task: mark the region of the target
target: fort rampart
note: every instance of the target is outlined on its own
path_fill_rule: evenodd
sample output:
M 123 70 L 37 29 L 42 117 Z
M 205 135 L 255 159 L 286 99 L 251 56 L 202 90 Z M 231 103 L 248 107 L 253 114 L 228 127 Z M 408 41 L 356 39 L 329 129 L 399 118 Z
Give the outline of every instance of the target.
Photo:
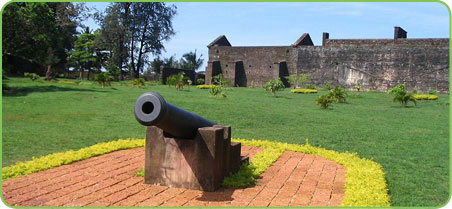
M 401 83 L 406 84 L 408 90 L 415 89 L 422 91 L 432 89 L 441 92 L 449 92 L 449 39 L 407 39 L 405 34 L 396 31 L 404 30 L 399 27 L 395 27 L 394 39 L 329 39 L 329 33 L 324 33 L 322 46 L 314 46 L 307 32 L 291 46 L 264 46 L 248 47 L 232 46 L 225 36 L 221 36 L 209 45 L 209 59 L 206 71 L 206 83 L 210 84 L 212 76 L 222 73 L 226 78 L 230 79 L 233 86 L 262 86 L 266 81 L 280 77 L 284 80 L 285 76 L 304 73 L 313 74 L 308 82 L 319 87 L 326 84 L 334 86 L 342 85 L 350 89 L 359 83 L 363 90 L 385 91 Z

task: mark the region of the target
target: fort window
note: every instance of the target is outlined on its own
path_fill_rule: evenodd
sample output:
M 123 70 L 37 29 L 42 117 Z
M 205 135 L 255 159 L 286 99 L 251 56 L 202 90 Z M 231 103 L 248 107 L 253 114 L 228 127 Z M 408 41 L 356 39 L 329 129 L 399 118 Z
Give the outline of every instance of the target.
M 227 63 L 225 66 L 228 67 Z
M 251 65 L 248 66 L 251 67 Z
M 286 50 L 286 53 L 289 53 L 289 50 Z
M 219 53 L 219 50 L 216 50 L 216 53 Z
M 269 67 L 270 68 L 272 68 L 271 64 Z

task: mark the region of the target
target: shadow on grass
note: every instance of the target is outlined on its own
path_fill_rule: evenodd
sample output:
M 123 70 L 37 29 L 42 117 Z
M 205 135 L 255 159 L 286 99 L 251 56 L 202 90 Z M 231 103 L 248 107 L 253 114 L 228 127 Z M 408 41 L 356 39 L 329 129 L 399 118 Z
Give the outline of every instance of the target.
M 3 96 L 15 97 L 24 96 L 28 95 L 29 93 L 36 92 L 40 92 L 42 93 L 47 92 L 68 91 L 74 91 L 93 92 L 104 92 L 92 89 L 83 89 L 77 88 L 63 87 L 51 85 L 47 86 L 39 86 L 19 87 L 10 87 L 6 85 L 2 85 L 2 90 Z

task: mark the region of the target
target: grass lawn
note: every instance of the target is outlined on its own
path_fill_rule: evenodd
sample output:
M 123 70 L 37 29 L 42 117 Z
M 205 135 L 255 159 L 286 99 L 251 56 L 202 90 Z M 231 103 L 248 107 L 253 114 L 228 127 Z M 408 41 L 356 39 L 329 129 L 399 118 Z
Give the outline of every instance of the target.
M 402 108 L 400 104 L 391 102 L 391 95 L 379 92 L 350 92 L 346 104 L 334 104 L 331 109 L 324 110 L 315 105 L 315 98 L 327 92 L 322 90 L 317 94 L 292 94 L 289 89 L 278 93 L 279 97 L 275 98 L 262 89 L 232 88 L 227 93 L 227 98 L 211 98 L 208 90 L 200 90 L 194 87 L 180 91 L 160 85 L 148 85 L 143 88 L 132 87 L 125 83 L 117 83 L 103 89 L 98 84 L 82 85 L 52 83 L 19 78 L 9 78 L 4 84 L 17 89 L 12 93 L 2 94 L 2 152 L 3 167 L 19 161 L 29 160 L 33 157 L 71 149 L 77 149 L 101 142 L 124 138 L 145 138 L 145 128 L 134 119 L 133 109 L 135 101 L 140 94 L 149 91 L 157 91 L 169 102 L 220 124 L 232 126 L 232 136 L 236 138 L 257 139 L 267 139 L 289 143 L 304 144 L 306 137 L 312 145 L 343 152 L 356 152 L 362 157 L 369 158 L 381 164 L 385 171 L 393 206 L 438 206 L 443 204 L 449 199 L 449 95 L 440 93 L 438 101 L 419 101 L 417 107 Z

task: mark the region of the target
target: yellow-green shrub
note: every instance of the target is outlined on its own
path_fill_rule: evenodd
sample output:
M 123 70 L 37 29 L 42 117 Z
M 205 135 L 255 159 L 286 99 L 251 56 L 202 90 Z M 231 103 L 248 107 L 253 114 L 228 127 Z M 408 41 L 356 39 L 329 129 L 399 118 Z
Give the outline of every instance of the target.
M 63 84 L 75 84 L 75 82 L 71 81 L 61 80 L 59 81 L 58 82 L 58 83 Z
M 233 139 L 236 142 L 241 142 L 244 146 L 274 147 L 281 149 L 310 154 L 317 155 L 342 165 L 346 168 L 345 196 L 341 204 L 343 206 L 390 206 L 390 198 L 388 194 L 388 190 L 386 185 L 385 174 L 381 165 L 368 159 L 360 158 L 357 154 L 351 153 L 341 153 L 334 151 L 312 146 L 306 141 L 306 145 L 288 144 L 286 143 L 257 140 Z M 253 164 L 256 159 L 253 159 Z
M 305 145 L 290 144 L 265 140 L 257 140 L 233 139 L 234 142 L 240 142 L 245 146 L 254 146 L 266 148 L 264 150 L 255 155 L 251 164 L 242 166 L 239 172 L 243 172 L 235 180 L 241 181 L 235 183 L 230 181 L 229 184 L 236 186 L 241 187 L 255 181 L 258 176 L 262 173 L 286 150 L 321 156 L 344 166 L 346 171 L 345 196 L 341 204 L 343 206 L 359 206 L 363 207 L 376 206 L 390 206 L 390 199 L 385 179 L 385 173 L 381 165 L 368 159 L 361 158 L 356 154 L 346 152 L 342 153 L 318 147 L 314 147 L 309 144 L 307 139 Z M 69 151 L 52 154 L 34 159 L 30 161 L 17 163 L 11 166 L 2 168 L 2 178 L 3 180 L 17 177 L 43 170 L 61 165 L 67 164 L 117 150 L 126 149 L 144 146 L 146 140 L 140 139 L 127 139 L 97 144 L 77 151 Z
M 13 165 L 6 167 L 2 167 L 2 179 L 4 180 L 18 177 L 54 167 L 67 164 L 103 154 L 118 150 L 127 149 L 144 146 L 144 139 L 124 139 L 115 141 L 96 144 L 89 147 L 83 148 L 76 151 L 71 150 L 64 152 L 60 152 L 36 158 L 34 156 L 32 160 L 24 162 L 19 162 Z
M 301 93 L 306 94 L 317 93 L 318 91 L 314 89 L 293 89 L 292 88 L 291 93 Z
M 438 98 L 439 97 L 435 95 L 425 94 L 416 94 L 412 96 L 417 100 L 437 100 Z
M 197 88 L 200 89 L 210 89 L 216 85 L 197 85 Z

